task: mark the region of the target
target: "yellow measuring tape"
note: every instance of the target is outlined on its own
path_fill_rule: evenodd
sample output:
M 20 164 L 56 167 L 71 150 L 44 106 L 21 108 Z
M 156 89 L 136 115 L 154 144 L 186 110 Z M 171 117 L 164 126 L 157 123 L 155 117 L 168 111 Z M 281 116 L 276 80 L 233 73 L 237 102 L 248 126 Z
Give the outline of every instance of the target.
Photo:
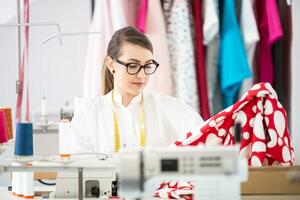
M 140 123 L 140 147 L 144 147 L 146 143 L 145 129 L 144 114 L 144 109 L 143 98 L 143 94 L 142 97 L 141 106 Z M 114 130 L 115 148 L 115 153 L 117 153 L 120 149 L 120 132 L 118 122 L 115 111 L 113 109 L 114 126 Z M 113 91 L 112 93 L 112 101 L 114 106 L 115 106 L 114 93 Z

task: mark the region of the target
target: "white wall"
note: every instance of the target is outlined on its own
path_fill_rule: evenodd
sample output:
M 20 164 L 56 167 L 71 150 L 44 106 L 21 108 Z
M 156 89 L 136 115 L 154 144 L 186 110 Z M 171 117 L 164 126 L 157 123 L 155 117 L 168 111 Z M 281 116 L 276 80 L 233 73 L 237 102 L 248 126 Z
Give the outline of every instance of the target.
M 72 100 L 74 96 L 82 95 L 82 82 L 84 65 L 87 46 L 87 36 L 78 36 L 64 37 L 62 46 L 60 47 L 57 39 L 52 40 L 44 45 L 40 45 L 42 41 L 57 33 L 56 27 L 32 27 L 30 30 L 30 53 L 29 57 L 30 77 L 30 92 L 32 112 L 40 108 L 40 100 L 44 95 L 47 99 L 47 103 L 50 109 L 58 111 L 67 100 Z M 30 18 L 31 22 L 59 22 L 62 32 L 83 32 L 88 31 L 90 23 L 91 13 L 91 0 L 35 0 L 30 6 Z M 17 79 L 17 29 L 15 28 L 6 28 L 0 27 L 0 106 L 9 106 L 15 108 L 16 99 L 15 86 L 15 82 Z M 0 13 L 6 9 L 5 6 L 0 6 Z M 16 22 L 15 16 L 10 22 Z
M 300 164 L 300 57 L 299 59 L 300 44 L 300 1 L 296 0 L 293 0 L 292 3 L 293 32 L 292 49 L 292 57 L 291 84 L 292 89 L 291 96 L 292 101 L 291 104 L 291 109 L 292 107 L 291 113 L 292 117 L 291 118 L 291 131 L 294 143 L 295 150 L 296 164 Z
M 42 96 L 46 96 L 48 106 L 53 110 L 58 112 L 66 100 L 72 100 L 74 96 L 81 95 L 82 91 L 83 74 L 87 45 L 87 36 L 75 36 L 63 38 L 63 47 L 59 46 L 58 40 L 53 40 L 41 47 L 41 42 L 56 33 L 56 28 L 52 27 L 32 27 L 30 31 L 30 53 L 29 57 L 30 73 L 30 90 L 31 106 L 32 110 L 40 110 L 40 100 Z M 31 22 L 58 22 L 61 26 L 62 32 L 83 32 L 88 31 L 90 23 L 91 13 L 91 0 L 34 0 L 30 6 L 30 18 Z M 0 106 L 9 106 L 15 109 L 16 100 L 15 85 L 18 76 L 17 55 L 17 28 L 6 28 L 0 27 Z M 36 134 L 34 138 L 35 143 L 34 148 L 36 154 L 53 154 L 58 153 L 58 139 L 57 134 L 52 133 L 48 134 Z M 16 22 L 15 13 L 16 0 L 0 0 L 0 23 L 9 22 Z M 9 174 L 0 175 L 0 185 L 7 186 L 10 181 Z

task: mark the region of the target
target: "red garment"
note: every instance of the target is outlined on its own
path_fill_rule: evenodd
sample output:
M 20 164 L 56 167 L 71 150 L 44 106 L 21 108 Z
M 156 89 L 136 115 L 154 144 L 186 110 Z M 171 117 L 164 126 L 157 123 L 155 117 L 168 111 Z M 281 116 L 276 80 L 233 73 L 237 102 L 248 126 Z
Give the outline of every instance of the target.
M 195 27 L 195 56 L 197 75 L 199 101 L 200 107 L 200 111 L 201 115 L 204 120 L 208 119 L 210 116 L 208 97 L 207 84 L 206 72 L 205 63 L 205 48 L 202 41 L 203 41 L 203 29 L 202 31 L 203 25 L 202 9 L 203 1 L 201 0 L 193 0 L 192 3 L 194 19 Z
M 253 86 L 244 96 L 241 100 L 211 118 L 202 124 L 198 131 L 188 132 L 185 137 L 174 143 L 178 146 L 188 146 L 220 144 L 226 145 L 230 145 L 234 144 L 234 125 L 237 121 L 241 122 L 242 128 L 242 132 L 240 152 L 241 155 L 246 157 L 250 166 L 278 165 L 292 165 L 294 161 L 294 153 L 289 132 L 286 112 L 278 100 L 277 95 L 269 83 L 260 83 Z
M 271 48 L 273 44 L 277 41 L 283 36 L 282 29 L 279 16 L 276 0 L 256 0 L 257 15 L 258 19 L 258 24 L 260 36 L 261 39 L 259 43 L 259 50 L 260 54 L 259 61 L 259 67 L 258 74 L 259 82 L 268 82 L 273 84 L 274 76 L 274 68 L 272 60 Z
M 213 117 L 206 121 L 198 128 L 188 133 L 181 139 L 174 143 L 178 146 L 216 145 L 230 145 L 234 144 L 234 125 L 238 120 L 242 126 L 242 133 L 240 151 L 240 155 L 248 159 L 248 164 L 251 166 L 278 165 L 292 165 L 294 162 L 294 151 L 289 133 L 286 112 L 278 100 L 277 95 L 269 83 L 260 83 L 255 85 L 246 93 L 242 99 Z M 182 189 L 178 187 L 177 181 L 169 181 L 161 184 L 155 195 L 160 197 L 165 196 L 166 191 L 169 198 L 179 199 L 178 195 Z M 192 198 L 192 191 L 187 191 L 183 194 L 189 194 L 189 198 Z M 186 185 L 193 185 L 185 182 Z
M 154 196 L 157 197 L 159 197 L 165 199 L 179 199 L 192 200 L 192 196 L 193 188 L 194 184 L 192 182 L 180 181 L 167 181 L 162 183 L 161 183 L 159 187 L 155 192 Z

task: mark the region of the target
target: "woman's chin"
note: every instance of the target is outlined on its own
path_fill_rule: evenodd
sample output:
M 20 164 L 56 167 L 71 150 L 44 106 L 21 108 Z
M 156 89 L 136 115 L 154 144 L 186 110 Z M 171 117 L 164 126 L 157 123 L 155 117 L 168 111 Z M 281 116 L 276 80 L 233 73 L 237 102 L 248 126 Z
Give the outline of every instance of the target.
M 136 96 L 142 93 L 144 89 L 144 87 L 138 87 L 140 88 L 133 88 L 135 89 L 132 88 L 131 90 L 131 94 L 135 96 Z

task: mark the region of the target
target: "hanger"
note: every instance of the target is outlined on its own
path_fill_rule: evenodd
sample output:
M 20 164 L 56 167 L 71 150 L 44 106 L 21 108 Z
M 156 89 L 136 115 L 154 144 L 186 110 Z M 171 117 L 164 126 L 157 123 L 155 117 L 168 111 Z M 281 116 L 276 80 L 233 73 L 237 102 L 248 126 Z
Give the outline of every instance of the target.
M 42 44 L 44 44 L 51 40 L 55 38 L 58 38 L 60 42 L 60 45 L 62 45 L 62 40 L 61 38 L 65 36 L 83 35 L 97 34 L 101 34 L 101 32 L 79 32 L 67 33 L 63 33 L 59 32 L 58 34 L 55 34 L 43 41 Z

